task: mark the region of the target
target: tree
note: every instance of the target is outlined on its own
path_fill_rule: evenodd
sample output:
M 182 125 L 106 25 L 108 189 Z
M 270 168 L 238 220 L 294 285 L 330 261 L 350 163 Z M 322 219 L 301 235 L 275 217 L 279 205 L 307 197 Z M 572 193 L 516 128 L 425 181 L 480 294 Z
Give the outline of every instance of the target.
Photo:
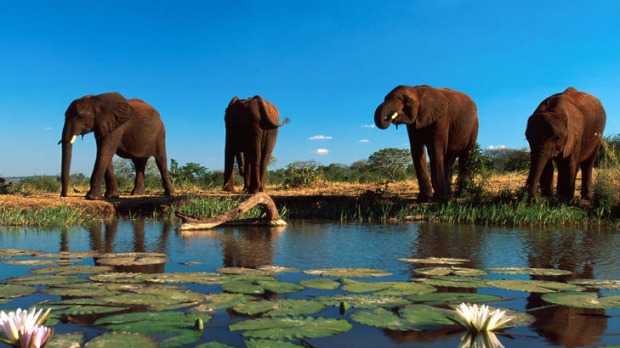
M 412 163 L 410 151 L 406 149 L 390 148 L 375 151 L 368 159 L 368 164 L 372 169 L 374 171 L 378 173 L 384 178 L 391 181 L 404 179 L 406 176 L 406 169 L 408 165 Z

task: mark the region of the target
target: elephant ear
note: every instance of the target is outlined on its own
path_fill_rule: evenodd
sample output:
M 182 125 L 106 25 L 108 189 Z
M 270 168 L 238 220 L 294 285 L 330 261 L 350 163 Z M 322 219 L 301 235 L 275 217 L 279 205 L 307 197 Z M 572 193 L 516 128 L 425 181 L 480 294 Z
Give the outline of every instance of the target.
M 447 114 L 447 110 L 449 102 L 447 97 L 437 89 L 425 86 L 420 88 L 419 103 L 419 108 L 415 124 L 416 129 L 420 129 L 428 126 L 436 122 L 440 118 Z
M 583 135 L 584 127 L 584 121 L 583 114 L 579 110 L 579 109 L 569 102 L 566 102 L 565 104 L 564 111 L 565 111 L 563 115 L 566 123 L 567 134 L 566 143 L 562 153 L 564 158 L 570 156 L 575 150 L 575 146 L 577 146 L 580 140 Z
M 279 112 L 275 106 L 269 102 L 265 100 L 259 96 L 256 96 L 255 99 L 257 99 L 261 116 L 261 126 L 264 128 L 274 128 L 279 126 L 278 121 L 279 123 Z
M 123 96 L 118 93 L 106 93 L 98 96 L 98 105 L 95 119 L 96 135 L 100 137 L 105 137 L 130 119 L 133 112 L 133 108 Z

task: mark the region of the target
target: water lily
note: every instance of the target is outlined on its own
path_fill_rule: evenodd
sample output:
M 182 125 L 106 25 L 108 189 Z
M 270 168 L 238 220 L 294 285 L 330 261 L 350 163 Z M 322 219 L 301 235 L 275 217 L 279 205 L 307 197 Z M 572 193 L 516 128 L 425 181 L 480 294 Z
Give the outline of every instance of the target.
M 51 309 L 44 312 L 33 307 L 30 311 L 19 308 L 15 311 L 12 311 L 7 314 L 3 311 L 0 312 L 0 339 L 6 343 L 15 347 L 28 348 L 38 348 L 44 346 L 52 334 L 53 330 L 47 327 L 42 325 L 45 321 Z
M 498 309 L 491 311 L 490 307 L 486 305 L 481 305 L 461 303 L 456 309 L 457 315 L 454 320 L 462 326 L 469 330 L 478 331 L 495 331 L 507 327 L 512 318 L 511 316 L 507 315 L 505 311 Z
M 489 331 L 477 332 L 467 331 L 460 341 L 459 348 L 504 348 L 503 344 L 502 344 L 494 333 Z

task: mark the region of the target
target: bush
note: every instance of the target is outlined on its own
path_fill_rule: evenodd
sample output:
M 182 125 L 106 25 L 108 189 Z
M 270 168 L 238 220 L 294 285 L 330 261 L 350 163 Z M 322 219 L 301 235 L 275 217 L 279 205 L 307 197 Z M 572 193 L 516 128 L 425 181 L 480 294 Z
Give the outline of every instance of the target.
M 22 193 L 45 192 L 60 192 L 61 185 L 59 177 L 53 176 L 37 176 L 22 179 L 19 183 L 17 190 Z
M 609 214 L 620 205 L 618 194 L 620 187 L 619 177 L 609 170 L 599 170 L 598 174 L 593 186 L 593 201 L 595 209 L 599 210 L 603 214 Z
M 0 178 L 0 194 L 6 194 L 10 193 L 12 187 L 12 183 L 10 182 L 9 181 L 8 184 L 4 178 Z
M 304 162 L 295 162 L 288 165 L 284 172 L 284 178 L 282 182 L 282 187 L 286 189 L 294 188 L 307 187 L 311 186 L 315 181 L 319 180 L 322 176 L 317 164 L 315 161 L 308 161 Z

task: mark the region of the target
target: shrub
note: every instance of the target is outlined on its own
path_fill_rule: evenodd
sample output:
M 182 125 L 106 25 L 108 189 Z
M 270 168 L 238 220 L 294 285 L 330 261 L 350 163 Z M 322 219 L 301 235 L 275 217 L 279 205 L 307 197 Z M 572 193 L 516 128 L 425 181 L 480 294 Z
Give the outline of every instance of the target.
M 19 183 L 17 190 L 22 193 L 45 192 L 60 192 L 61 185 L 59 177 L 53 176 L 36 176 L 22 179 Z
M 288 165 L 284 172 L 284 178 L 282 182 L 282 187 L 286 189 L 294 188 L 307 187 L 311 186 L 315 181 L 319 180 L 322 176 L 317 164 L 315 161 L 307 161 L 303 162 L 295 162 Z

